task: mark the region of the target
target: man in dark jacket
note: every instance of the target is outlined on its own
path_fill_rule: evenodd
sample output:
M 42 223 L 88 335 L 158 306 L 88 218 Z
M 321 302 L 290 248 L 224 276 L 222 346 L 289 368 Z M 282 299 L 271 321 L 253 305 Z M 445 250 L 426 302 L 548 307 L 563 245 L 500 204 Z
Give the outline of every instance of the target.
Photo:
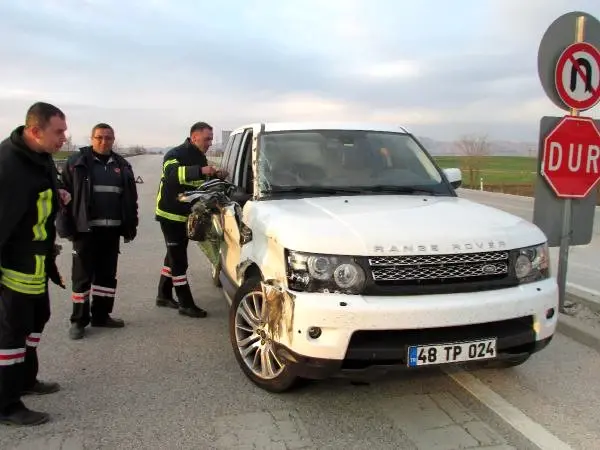
M 72 290 L 73 308 L 71 318 L 70 338 L 81 339 L 88 324 L 98 327 L 119 328 L 124 326 L 124 321 L 110 316 L 113 310 L 117 282 L 116 278 L 121 235 L 127 243 L 136 237 L 138 222 L 138 195 L 133 170 L 127 160 L 112 150 L 115 138 L 113 128 L 101 122 L 92 129 L 92 146 L 82 148 L 66 161 L 61 175 L 62 185 L 72 196 L 72 200 L 59 215 L 57 223 L 59 235 L 73 241 Z
M 56 234 L 55 219 L 60 200 L 57 189 L 57 172 L 51 155 L 59 150 L 65 142 L 66 121 L 64 113 L 55 106 L 45 103 L 35 103 L 27 112 L 25 126 L 19 126 L 0 145 L 0 423 L 12 425 L 37 425 L 49 420 L 48 414 L 29 410 L 20 399 L 23 394 L 48 394 L 59 390 L 60 386 L 55 383 L 47 383 L 37 380 L 38 366 L 37 348 L 44 328 L 50 317 L 50 304 L 48 292 L 48 279 L 65 288 L 55 263 L 56 251 L 55 240 Z
M 190 213 L 190 204 L 177 201 L 178 194 L 198 187 L 212 177 L 223 178 L 227 175 L 225 171 L 220 171 L 209 165 L 205 153 L 212 146 L 213 128 L 205 122 L 198 122 L 191 127 L 189 136 L 183 144 L 168 151 L 163 160 L 162 174 L 159 185 L 156 204 L 155 217 L 160 224 L 166 245 L 166 252 L 158 286 L 157 305 L 178 308 L 180 314 L 196 318 L 207 317 L 206 311 L 196 305 L 193 298 L 186 274 L 188 267 L 187 248 L 188 244 L 187 229 L 187 218 Z M 173 297 L 173 288 L 177 294 L 178 302 Z

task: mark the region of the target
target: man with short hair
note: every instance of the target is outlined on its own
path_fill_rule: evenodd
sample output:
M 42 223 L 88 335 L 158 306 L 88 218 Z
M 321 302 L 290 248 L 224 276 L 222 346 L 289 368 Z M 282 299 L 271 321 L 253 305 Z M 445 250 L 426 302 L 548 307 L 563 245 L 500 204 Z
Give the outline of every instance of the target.
M 179 193 L 197 188 L 213 176 L 223 179 L 228 174 L 209 165 L 205 154 L 212 144 L 213 136 L 213 128 L 205 122 L 197 122 L 191 127 L 189 136 L 184 143 L 168 151 L 163 160 L 162 175 L 159 183 L 155 214 L 155 219 L 159 221 L 166 245 L 166 253 L 158 285 L 157 306 L 166 306 L 178 309 L 180 314 L 196 318 L 207 317 L 207 312 L 195 304 L 187 277 L 188 262 L 187 251 L 188 242 L 187 231 L 187 219 L 190 213 L 190 205 L 176 200 Z M 177 296 L 178 302 L 173 297 L 173 288 Z
M 113 310 L 116 293 L 117 277 L 116 279 L 121 235 L 126 243 L 136 238 L 138 222 L 138 196 L 133 169 L 127 160 L 112 150 L 115 139 L 113 127 L 101 122 L 93 127 L 91 135 L 92 145 L 81 149 L 67 160 L 62 173 L 62 185 L 72 196 L 72 202 L 59 216 L 57 223 L 59 235 L 73 241 L 72 286 L 72 299 L 73 307 L 69 334 L 72 339 L 81 339 L 88 324 L 94 327 L 119 328 L 124 327 L 124 321 L 110 316 Z
M 49 420 L 48 414 L 28 409 L 21 400 L 21 396 L 27 394 L 48 394 L 58 391 L 61 387 L 56 383 L 47 383 L 37 380 L 38 368 L 37 348 L 43 331 L 51 315 L 48 288 L 48 279 L 65 288 L 54 260 L 57 255 L 55 219 L 58 207 L 69 201 L 68 195 L 57 190 L 58 175 L 52 155 L 60 150 L 66 140 L 65 134 L 67 127 L 65 115 L 58 107 L 47 103 L 39 102 L 31 106 L 26 115 L 25 125 L 17 127 L 0 145 L 0 423 L 24 426 L 41 424 Z

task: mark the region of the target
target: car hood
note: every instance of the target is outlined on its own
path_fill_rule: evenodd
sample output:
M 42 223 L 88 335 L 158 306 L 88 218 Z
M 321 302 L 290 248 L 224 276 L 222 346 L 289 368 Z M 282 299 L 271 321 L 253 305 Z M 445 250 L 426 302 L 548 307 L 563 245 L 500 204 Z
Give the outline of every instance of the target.
M 272 239 L 285 248 L 300 251 L 329 254 L 363 255 L 384 255 L 471 252 L 491 251 L 536 245 L 546 241 L 546 237 L 538 227 L 520 217 L 458 197 L 444 197 L 397 195 L 370 195 L 366 196 L 339 196 L 258 201 L 247 205 L 245 221 L 255 233 L 259 233 Z

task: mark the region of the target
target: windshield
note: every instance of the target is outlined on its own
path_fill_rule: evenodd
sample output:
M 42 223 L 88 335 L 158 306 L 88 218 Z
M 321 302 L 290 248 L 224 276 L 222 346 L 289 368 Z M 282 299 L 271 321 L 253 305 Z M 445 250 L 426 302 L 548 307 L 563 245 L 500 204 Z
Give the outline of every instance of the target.
M 440 195 L 452 195 L 439 172 L 428 156 L 411 135 L 403 133 L 345 130 L 310 130 L 306 131 L 290 131 L 265 133 L 261 137 L 258 161 L 258 179 L 260 190 L 267 195 L 282 192 L 327 194 L 344 193 L 409 193 Z

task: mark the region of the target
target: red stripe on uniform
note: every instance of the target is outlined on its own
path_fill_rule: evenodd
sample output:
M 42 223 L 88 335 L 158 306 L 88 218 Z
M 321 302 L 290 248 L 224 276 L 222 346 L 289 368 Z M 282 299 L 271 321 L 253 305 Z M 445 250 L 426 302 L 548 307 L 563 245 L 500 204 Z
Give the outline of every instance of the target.
M 172 277 L 173 283 L 174 286 L 187 284 L 187 276 L 185 275 L 181 275 L 183 276 L 174 276 Z
M 72 299 L 74 303 L 84 303 L 89 293 L 89 291 L 88 291 L 84 293 L 72 293 Z
M 6 355 L 0 354 L 0 360 L 6 360 L 17 359 L 25 357 L 26 352 L 19 352 L 21 353 L 17 353 L 10 355 Z
M 18 349 L 8 349 L 0 350 L 0 366 L 5 366 L 12 365 L 24 362 L 25 358 L 26 352 L 25 348 Z

